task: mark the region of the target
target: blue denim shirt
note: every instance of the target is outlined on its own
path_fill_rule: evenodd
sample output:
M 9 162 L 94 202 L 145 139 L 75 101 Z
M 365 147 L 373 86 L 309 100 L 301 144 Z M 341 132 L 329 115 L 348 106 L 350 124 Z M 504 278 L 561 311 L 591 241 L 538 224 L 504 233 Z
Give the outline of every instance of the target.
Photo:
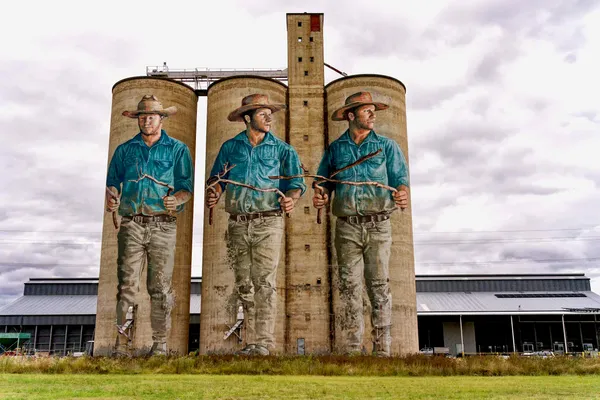
M 271 132 L 267 132 L 261 143 L 254 147 L 250 143 L 245 130 L 223 144 L 210 173 L 211 177 L 223 171 L 224 164 L 236 165 L 224 178 L 254 186 L 262 189 L 271 188 L 277 188 L 284 193 L 293 189 L 301 189 L 302 195 L 305 191 L 306 187 L 303 177 L 289 180 L 277 180 L 269 179 L 268 176 L 283 175 L 288 176 L 302 174 L 298 155 L 293 147 L 277 138 Z M 225 210 L 231 214 L 240 214 L 278 210 L 280 206 L 277 193 L 271 192 L 260 192 L 235 185 L 221 183 L 221 187 L 225 192 Z
M 382 183 L 395 188 L 401 185 L 409 185 L 408 169 L 405 158 L 398 144 L 391 139 L 377 134 L 372 130 L 361 144 L 357 145 L 351 138 L 348 129 L 338 139 L 333 142 L 325 152 L 318 170 L 318 175 L 328 177 L 334 172 L 356 161 L 360 158 L 381 149 L 382 153 L 356 166 L 336 175 L 334 179 L 349 181 L 373 181 Z M 332 213 L 337 216 L 367 215 L 387 211 L 391 211 L 395 208 L 392 193 L 388 190 L 371 186 L 355 186 L 329 183 L 322 185 L 335 194 L 332 205 Z
M 163 197 L 167 195 L 168 188 L 158 184 L 146 178 L 134 183 L 144 173 L 152 176 L 158 180 L 175 188 L 171 194 L 184 190 L 193 194 L 193 163 L 189 149 L 184 143 L 167 135 L 166 131 L 162 129 L 160 138 L 153 146 L 149 147 L 144 142 L 140 133 L 131 139 L 117 147 L 110 162 L 107 177 L 107 187 L 115 186 L 121 193 L 121 203 L 119 209 L 119 215 L 133 215 L 140 214 L 149 215 L 164 214 L 168 212 L 164 206 Z M 183 204 L 177 207 L 178 212 L 183 210 Z

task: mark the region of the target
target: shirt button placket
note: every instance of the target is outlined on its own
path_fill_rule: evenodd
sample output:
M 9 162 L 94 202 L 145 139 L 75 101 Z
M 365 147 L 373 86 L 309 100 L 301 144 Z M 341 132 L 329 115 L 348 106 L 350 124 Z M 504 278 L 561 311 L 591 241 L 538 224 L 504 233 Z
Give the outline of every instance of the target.
M 254 147 L 251 147 L 250 152 L 248 168 L 246 170 L 246 182 L 249 183 L 252 175 L 252 172 L 251 172 L 255 154 L 254 149 Z M 247 189 L 245 194 L 245 198 L 244 205 L 245 212 L 251 212 L 252 199 L 253 193 L 251 189 Z

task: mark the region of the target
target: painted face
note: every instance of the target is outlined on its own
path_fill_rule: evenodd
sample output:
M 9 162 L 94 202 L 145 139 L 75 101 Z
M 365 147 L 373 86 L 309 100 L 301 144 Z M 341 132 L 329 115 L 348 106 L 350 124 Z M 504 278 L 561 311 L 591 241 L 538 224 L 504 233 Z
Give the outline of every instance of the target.
M 373 129 L 375 120 L 376 120 L 375 107 L 374 105 L 364 105 L 357 108 L 354 112 L 354 122 L 358 128 L 371 130 Z
M 271 128 L 272 118 L 272 111 L 267 108 L 260 108 L 255 111 L 250 122 L 250 127 L 254 130 L 265 133 L 269 132 Z
M 144 135 L 151 136 L 156 135 L 160 133 L 162 128 L 162 122 L 161 118 L 159 114 L 140 114 L 138 117 L 138 124 L 141 131 Z

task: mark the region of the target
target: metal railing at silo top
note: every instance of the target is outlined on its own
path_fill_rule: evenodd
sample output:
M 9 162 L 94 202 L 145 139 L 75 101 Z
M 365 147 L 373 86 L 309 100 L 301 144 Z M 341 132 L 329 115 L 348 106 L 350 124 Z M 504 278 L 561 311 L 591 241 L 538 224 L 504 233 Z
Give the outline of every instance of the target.
M 146 66 L 146 72 L 147 76 L 160 77 L 166 77 L 190 85 L 196 90 L 206 90 L 210 84 L 218 80 L 229 77 L 249 75 L 269 78 L 281 81 L 288 81 L 288 73 L 287 68 L 282 69 L 264 68 L 245 68 L 241 69 L 225 68 L 197 68 L 187 69 L 169 68 L 166 63 L 161 66 Z

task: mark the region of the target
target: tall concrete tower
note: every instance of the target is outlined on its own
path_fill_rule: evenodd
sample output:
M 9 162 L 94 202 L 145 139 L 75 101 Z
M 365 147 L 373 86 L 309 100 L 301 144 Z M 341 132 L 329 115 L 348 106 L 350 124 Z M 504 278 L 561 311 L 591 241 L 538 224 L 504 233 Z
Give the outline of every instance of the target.
M 330 283 L 327 238 L 327 218 L 323 218 L 322 224 L 316 224 L 316 211 L 312 206 L 310 180 L 306 180 L 308 190 L 296 205 L 295 215 L 286 222 L 286 353 L 322 353 L 331 351 L 330 303 Z M 315 174 L 326 144 L 326 126 L 324 118 L 325 103 L 324 80 L 323 14 L 287 14 L 288 58 L 288 97 L 289 117 L 287 142 L 296 149 L 304 166 Z

